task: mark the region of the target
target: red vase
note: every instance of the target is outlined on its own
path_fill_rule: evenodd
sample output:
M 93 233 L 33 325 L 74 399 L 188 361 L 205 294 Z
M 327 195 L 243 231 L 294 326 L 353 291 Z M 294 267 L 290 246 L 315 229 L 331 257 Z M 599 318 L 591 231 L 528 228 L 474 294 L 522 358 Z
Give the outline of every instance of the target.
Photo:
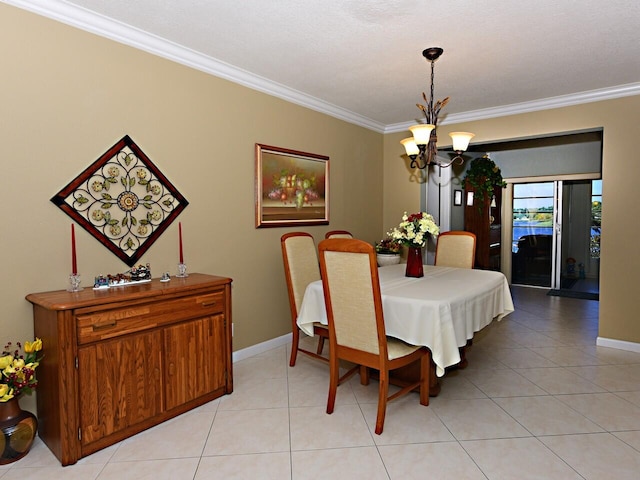
M 419 278 L 424 276 L 423 267 L 422 251 L 421 247 L 409 247 L 408 252 L 406 270 L 406 276 Z
M 28 453 L 33 443 L 35 435 L 37 431 L 37 419 L 32 413 L 21 409 L 17 397 L 5 402 L 0 402 L 0 464 L 4 465 L 18 460 Z

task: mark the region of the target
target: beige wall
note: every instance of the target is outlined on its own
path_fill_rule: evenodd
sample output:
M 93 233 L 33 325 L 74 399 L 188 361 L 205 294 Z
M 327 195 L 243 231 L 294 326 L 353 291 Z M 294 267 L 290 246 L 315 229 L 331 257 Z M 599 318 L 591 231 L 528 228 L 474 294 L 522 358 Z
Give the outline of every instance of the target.
M 638 272 L 640 271 L 640 256 L 635 251 L 635 239 L 640 238 L 640 223 L 635 220 L 635 213 L 640 203 L 637 194 L 640 165 L 638 159 L 636 142 L 640 135 L 640 96 L 636 96 L 557 109 L 440 127 L 438 134 L 441 139 L 448 138 L 448 132 L 456 130 L 470 131 L 477 134 L 473 141 L 480 143 L 489 141 L 514 139 L 599 128 L 603 128 L 603 196 L 600 295 L 600 337 L 640 343 L 640 323 L 637 319 Z M 419 209 L 419 187 L 411 180 L 408 171 L 397 167 L 404 149 L 398 142 L 407 135 L 403 132 L 385 135 L 384 166 L 385 181 L 383 225 L 393 224 L 400 209 L 406 209 L 405 202 L 414 202 L 410 209 Z
M 254 229 L 254 144 L 258 142 L 327 155 L 331 158 L 331 225 L 304 228 L 320 239 L 328 229 L 345 228 L 372 242 L 397 223 L 402 211 L 419 209 L 420 182 L 402 162 L 401 134 L 381 135 L 15 8 L 1 4 L 0 27 L 6 40 L 0 47 L 3 62 L 0 141 L 1 183 L 5 207 L 1 237 L 3 275 L 0 298 L 3 308 L 0 323 L 2 341 L 27 339 L 32 335 L 31 306 L 23 299 L 27 293 L 65 288 L 70 267 L 69 234 L 71 220 L 48 200 L 124 134 L 129 134 L 191 203 L 179 218 L 183 224 L 186 260 L 190 270 L 233 277 L 234 351 L 289 333 L 290 323 L 278 238 L 294 228 Z M 640 164 L 634 157 L 635 139 L 640 138 L 640 96 L 440 128 L 443 140 L 451 129 L 466 129 L 476 132 L 478 142 L 604 127 L 603 220 L 601 290 L 601 336 L 640 343 L 640 329 L 634 307 L 638 281 L 632 281 L 640 261 L 630 248 L 640 226 L 633 219 Z M 128 267 L 81 229 L 77 229 L 79 269 L 87 285 L 95 274 L 123 272 Z M 150 263 L 156 276 L 165 269 L 174 273 L 177 260 L 177 225 L 172 225 L 141 260 Z
M 297 228 L 254 228 L 254 146 L 256 142 L 330 156 L 331 222 L 328 226 L 298 227 L 312 233 L 318 242 L 329 229 L 348 229 L 361 238 L 374 242 L 382 230 L 382 135 L 223 80 L 39 16 L 2 4 L 0 8 L 0 29 L 5 40 L 0 47 L 2 61 L 0 151 L 2 191 L 4 203 L 1 264 L 4 272 L 1 292 L 0 341 L 29 339 L 32 334 L 31 306 L 24 298 L 27 293 L 66 288 L 70 265 L 70 218 L 50 202 L 50 198 L 124 135 L 129 135 L 191 203 L 181 215 L 186 262 L 190 271 L 233 277 L 234 351 L 289 333 L 291 329 L 279 242 L 280 235 Z M 78 266 L 86 287 L 95 275 L 127 271 L 128 267 L 86 232 L 77 227 Z M 140 261 L 150 263 L 154 277 L 167 270 L 175 275 L 178 256 L 177 222 L 173 223 Z

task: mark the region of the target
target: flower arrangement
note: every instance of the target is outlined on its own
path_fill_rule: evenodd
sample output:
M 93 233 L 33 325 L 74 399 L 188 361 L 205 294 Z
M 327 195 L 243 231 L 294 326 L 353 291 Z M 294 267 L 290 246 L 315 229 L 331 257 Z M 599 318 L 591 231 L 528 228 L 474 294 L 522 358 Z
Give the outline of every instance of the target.
M 420 212 L 409 215 L 405 212 L 402 218 L 402 222 L 387 234 L 394 240 L 409 247 L 425 247 L 429 235 L 437 236 L 439 233 L 439 228 L 431 214 L 424 212 Z
M 379 242 L 375 244 L 375 249 L 377 253 L 382 254 L 399 254 L 402 246 L 402 243 L 390 237 L 386 237 Z
M 38 352 L 42 351 L 42 340 L 37 338 L 32 342 L 28 341 L 24 343 L 24 354 L 19 351 L 23 347 L 20 342 L 16 342 L 16 348 L 14 349 L 12 343 L 8 342 L 5 346 L 0 359 L 0 402 L 6 402 L 23 393 L 29 394 L 36 388 L 38 383 L 35 377 L 35 371 L 43 357 L 38 357 Z

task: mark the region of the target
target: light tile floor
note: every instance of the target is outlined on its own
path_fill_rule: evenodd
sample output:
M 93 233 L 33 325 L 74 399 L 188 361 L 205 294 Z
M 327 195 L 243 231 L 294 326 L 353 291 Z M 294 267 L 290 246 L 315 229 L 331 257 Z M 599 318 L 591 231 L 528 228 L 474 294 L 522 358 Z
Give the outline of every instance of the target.
M 361 386 L 357 378 L 340 387 L 333 415 L 325 414 L 328 381 L 327 365 L 301 354 L 295 367 L 288 367 L 288 345 L 234 364 L 235 392 L 79 461 L 75 466 L 62 467 L 39 439 L 25 459 L 0 468 L 1 479 L 197 480 L 212 479 L 425 479 L 617 479 L 640 479 L 640 354 L 595 346 L 599 302 L 546 296 L 544 290 L 513 287 L 516 312 L 478 333 L 468 354 L 468 369 L 449 372 L 442 382 L 442 393 L 427 407 L 420 406 L 415 393 L 389 404 L 383 435 L 373 435 L 378 385 Z

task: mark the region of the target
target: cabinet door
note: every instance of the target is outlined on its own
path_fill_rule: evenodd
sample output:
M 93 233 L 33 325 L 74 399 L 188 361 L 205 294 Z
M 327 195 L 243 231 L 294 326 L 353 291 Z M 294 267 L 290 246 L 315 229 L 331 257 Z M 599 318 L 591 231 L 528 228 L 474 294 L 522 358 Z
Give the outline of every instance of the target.
M 125 336 L 81 347 L 78 352 L 78 373 L 79 383 L 81 443 L 85 445 L 153 417 L 163 411 L 162 398 L 163 367 L 162 346 L 162 336 L 160 331 Z
M 164 330 L 164 343 L 166 367 L 165 395 L 167 411 L 168 410 L 204 395 L 225 387 L 225 315 L 214 315 L 169 327 Z

